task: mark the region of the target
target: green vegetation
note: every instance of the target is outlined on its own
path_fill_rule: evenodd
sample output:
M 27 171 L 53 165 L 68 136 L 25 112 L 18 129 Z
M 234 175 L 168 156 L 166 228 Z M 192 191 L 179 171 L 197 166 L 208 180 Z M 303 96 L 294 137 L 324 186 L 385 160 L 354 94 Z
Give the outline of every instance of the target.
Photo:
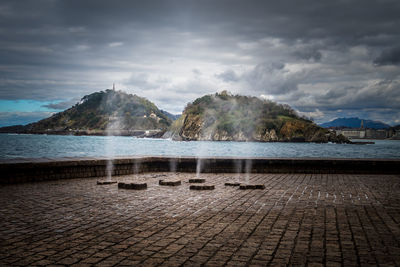
M 79 103 L 64 111 L 56 114 L 51 117 L 30 125 L 30 132 L 59 131 L 84 130 L 92 130 L 103 131 L 109 128 L 119 130 L 153 130 L 157 129 L 166 130 L 170 125 L 172 121 L 151 102 L 144 98 L 138 96 L 125 93 L 121 91 L 107 90 L 105 91 L 97 92 L 83 97 Z
M 151 102 L 144 98 L 119 91 L 107 90 L 84 96 L 80 102 L 65 111 L 55 114 L 49 118 L 24 126 L 5 127 L 4 131 L 12 131 L 26 133 L 75 134 L 114 134 L 133 135 L 139 131 L 156 130 L 154 136 L 162 136 L 179 140 L 192 140 L 259 141 L 263 142 L 276 141 L 285 141 L 338 142 L 349 142 L 346 138 L 329 131 L 318 126 L 310 120 L 298 116 L 291 107 L 255 97 L 238 95 L 232 95 L 226 91 L 201 97 L 187 105 L 182 115 L 172 123 L 171 118 L 175 116 L 159 109 Z
M 218 140 L 255 141 L 311 141 L 312 138 L 318 142 L 321 136 L 325 138 L 323 141 L 334 141 L 335 136 L 315 124 L 311 120 L 298 116 L 290 106 L 260 99 L 256 97 L 237 95 L 232 95 L 226 91 L 211 95 L 205 95 L 188 104 L 183 112 L 182 119 L 174 123 L 170 130 L 175 139 L 192 140 Z

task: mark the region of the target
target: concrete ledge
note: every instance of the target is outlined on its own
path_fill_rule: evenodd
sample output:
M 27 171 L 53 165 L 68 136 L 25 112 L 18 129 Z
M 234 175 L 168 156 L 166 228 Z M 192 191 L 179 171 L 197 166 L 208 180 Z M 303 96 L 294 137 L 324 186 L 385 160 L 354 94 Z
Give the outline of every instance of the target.
M 302 158 L 291 159 L 285 158 L 246 158 L 248 159 L 211 157 L 209 158 L 201 158 L 201 172 L 208 173 L 236 173 L 239 169 L 242 172 L 248 168 L 252 173 L 332 173 L 355 174 L 400 174 L 400 159 L 336 159 Z M 59 158 L 57 159 L 34 159 L 6 160 L 0 161 L 0 184 L 4 184 L 39 181 L 75 178 L 94 177 L 101 177 L 106 176 L 106 170 L 107 162 L 111 159 L 103 158 Z M 197 158 L 193 157 L 120 157 L 112 160 L 114 166 L 112 175 L 124 175 L 136 173 L 151 172 L 166 172 L 170 171 L 171 162 L 176 165 L 176 172 L 196 172 Z M 246 162 L 250 165 L 246 167 Z

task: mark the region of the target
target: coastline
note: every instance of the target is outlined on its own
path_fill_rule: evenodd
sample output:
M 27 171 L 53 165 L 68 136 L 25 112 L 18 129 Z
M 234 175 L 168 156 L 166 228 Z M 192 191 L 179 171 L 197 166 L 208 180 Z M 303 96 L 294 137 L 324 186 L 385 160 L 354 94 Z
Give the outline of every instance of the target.
M 78 131 L 54 131 L 32 132 L 0 132 L 0 134 L 30 135 L 48 135 L 71 136 L 120 136 L 142 138 L 154 138 L 169 139 L 175 141 L 205 141 L 228 142 L 250 142 L 273 143 L 279 142 L 283 143 L 292 142 L 315 143 L 319 143 L 319 142 L 291 140 L 273 141 L 263 141 L 255 140 L 251 141 L 233 140 L 175 140 L 169 137 L 162 137 L 168 131 L 160 130 L 120 130 L 112 132 L 108 132 L 100 130 L 80 130 Z M 392 138 L 353 138 L 355 139 L 350 138 L 348 144 L 358 144 L 363 143 L 370 144 L 376 140 L 387 140 L 400 141 L 400 138 L 390 137 Z
M 0 131 L 0 134 L 22 134 L 45 135 L 54 135 L 83 136 L 129 136 L 143 138 L 160 138 L 165 132 L 165 130 L 107 130 L 109 131 L 103 130 L 69 130 L 67 131 L 63 130 L 58 131 L 43 131 L 39 132 L 21 131 L 20 132 L 16 131 Z

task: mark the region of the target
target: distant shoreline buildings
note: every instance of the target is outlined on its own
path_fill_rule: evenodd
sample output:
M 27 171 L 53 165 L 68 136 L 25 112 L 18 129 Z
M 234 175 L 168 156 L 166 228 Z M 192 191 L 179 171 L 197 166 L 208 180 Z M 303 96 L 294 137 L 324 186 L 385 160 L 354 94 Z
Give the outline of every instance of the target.
M 343 128 L 345 129 L 341 129 L 335 130 L 337 134 L 341 134 L 351 139 L 386 139 L 391 138 L 396 139 L 400 139 L 400 130 L 380 129 L 365 129 Z
M 330 129 L 335 131 L 337 135 L 341 134 L 350 139 L 393 139 L 400 140 L 400 129 L 391 128 L 383 129 L 378 129 L 364 128 L 364 124 L 362 119 L 361 123 L 360 128 L 343 128 L 331 127 Z

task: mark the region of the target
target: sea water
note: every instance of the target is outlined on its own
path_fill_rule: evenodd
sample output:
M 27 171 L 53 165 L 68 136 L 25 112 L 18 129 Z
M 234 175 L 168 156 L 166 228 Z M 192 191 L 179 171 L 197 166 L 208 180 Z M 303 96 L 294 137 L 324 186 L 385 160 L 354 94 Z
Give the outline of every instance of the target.
M 207 157 L 257 157 L 280 158 L 400 158 L 400 141 L 392 140 L 373 140 L 376 144 L 360 145 L 342 144 L 290 143 L 275 142 L 277 143 L 206 141 L 175 141 L 164 139 L 147 139 L 118 136 L 73 136 L 51 135 L 9 134 L 0 134 L 0 159 L 31 158 L 89 157 L 107 157 L 106 144 L 112 139 L 115 156 L 184 156 Z

